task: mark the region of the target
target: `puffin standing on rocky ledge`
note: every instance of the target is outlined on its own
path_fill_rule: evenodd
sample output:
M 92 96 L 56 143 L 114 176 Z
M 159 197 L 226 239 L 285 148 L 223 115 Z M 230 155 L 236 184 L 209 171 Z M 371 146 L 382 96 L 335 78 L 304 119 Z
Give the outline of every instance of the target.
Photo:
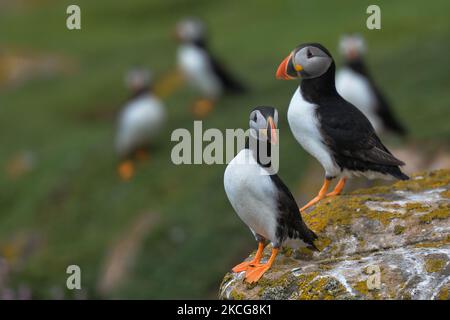
M 336 89 L 341 96 L 360 110 L 369 120 L 377 133 L 380 134 L 387 130 L 402 136 L 406 135 L 406 130 L 394 113 L 387 100 L 373 80 L 364 61 L 363 56 L 366 50 L 366 46 L 363 38 L 359 35 L 343 35 L 340 41 L 339 48 L 344 60 L 344 66 L 336 73 Z
M 299 86 L 292 97 L 288 111 L 288 121 L 294 136 L 304 149 L 318 160 L 325 169 L 325 177 L 323 185 L 317 196 L 300 209 L 302 211 L 328 196 L 340 195 L 348 178 L 354 175 L 363 175 L 370 179 L 377 178 L 389 178 L 393 177 L 404 181 L 409 178 L 398 168 L 405 164 L 393 156 L 389 150 L 385 147 L 375 132 L 373 126 L 360 110 L 342 98 L 338 93 L 335 86 L 335 64 L 331 55 L 327 49 L 318 43 L 306 43 L 295 48 L 280 64 L 276 73 L 277 79 L 292 80 L 302 78 Z M 332 193 L 327 193 L 331 180 L 337 177 L 341 178 Z
M 250 229 L 259 245 L 256 255 L 253 260 L 243 262 L 233 268 L 234 272 L 246 271 L 246 281 L 250 283 L 258 281 L 262 276 L 272 265 L 282 244 L 288 240 L 300 240 L 300 244 L 308 245 L 317 251 L 313 241 L 318 237 L 306 225 L 299 214 L 299 209 L 290 191 L 278 176 L 272 169 L 272 145 L 277 145 L 277 129 L 278 113 L 276 109 L 271 107 L 257 107 L 250 113 L 250 134 L 246 141 L 246 145 L 228 165 L 224 175 L 224 185 L 227 196 L 232 206 L 238 215 Z M 271 256 L 265 264 L 260 263 L 267 241 L 271 242 L 273 247 Z

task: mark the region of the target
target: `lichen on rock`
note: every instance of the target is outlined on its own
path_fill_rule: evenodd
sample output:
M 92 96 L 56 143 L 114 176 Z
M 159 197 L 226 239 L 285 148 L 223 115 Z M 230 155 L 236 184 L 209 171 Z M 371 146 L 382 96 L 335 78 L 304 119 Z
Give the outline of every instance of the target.
M 449 299 L 450 277 L 450 170 L 441 170 L 415 175 L 411 180 L 398 182 L 392 185 L 358 190 L 349 194 L 323 200 L 314 208 L 303 215 L 304 221 L 320 236 L 316 244 L 321 252 L 313 252 L 305 248 L 295 250 L 290 248 L 284 249 L 274 265 L 257 284 L 249 285 L 244 282 L 244 275 L 231 273 L 227 274 L 221 285 L 219 296 L 223 299 Z M 265 251 L 266 260 L 270 251 L 269 247 Z

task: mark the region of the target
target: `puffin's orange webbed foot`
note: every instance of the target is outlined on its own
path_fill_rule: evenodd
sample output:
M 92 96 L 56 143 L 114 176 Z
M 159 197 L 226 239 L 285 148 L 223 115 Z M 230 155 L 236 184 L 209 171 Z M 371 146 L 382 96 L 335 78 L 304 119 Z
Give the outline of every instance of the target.
M 207 99 L 198 99 L 194 104 L 192 108 L 192 111 L 195 116 L 199 118 L 203 118 L 207 116 L 213 109 L 214 105 L 214 101 Z
M 268 266 L 265 264 L 257 266 L 248 269 L 246 274 L 245 281 L 249 283 L 253 283 L 258 281 L 264 274 L 266 271 L 270 269 L 270 266 Z
M 137 160 L 142 162 L 150 159 L 150 154 L 148 150 L 144 149 L 140 149 L 136 152 L 135 156 Z
M 131 179 L 134 175 L 134 173 L 135 171 L 133 162 L 130 160 L 126 160 L 128 161 L 124 161 L 119 165 L 118 169 L 118 173 L 119 175 L 122 180 L 127 181 Z
M 259 242 L 258 247 L 258 249 L 255 256 L 253 260 L 249 261 L 245 261 L 235 266 L 232 270 L 232 271 L 237 273 L 239 272 L 246 271 L 249 267 L 254 265 L 258 265 L 262 257 L 264 248 L 265 246 L 264 242 Z
M 279 249 L 274 248 L 273 247 L 271 256 L 269 260 L 266 264 L 259 264 L 252 266 L 251 266 L 247 269 L 246 274 L 245 281 L 249 283 L 253 283 L 258 281 L 264 274 L 268 270 L 270 269 L 278 253 Z
M 250 261 L 245 261 L 239 264 L 234 267 L 233 267 L 232 271 L 236 273 L 240 273 L 239 272 L 245 271 L 252 266 L 255 265 L 254 261 L 252 260 Z

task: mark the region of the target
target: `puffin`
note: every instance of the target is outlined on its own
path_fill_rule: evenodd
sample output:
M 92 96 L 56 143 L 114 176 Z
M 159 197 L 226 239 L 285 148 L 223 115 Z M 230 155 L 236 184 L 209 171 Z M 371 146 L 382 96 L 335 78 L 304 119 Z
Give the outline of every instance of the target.
M 276 78 L 284 80 L 293 80 L 302 79 L 290 102 L 287 115 L 291 131 L 296 139 L 303 148 L 320 162 L 325 171 L 325 176 L 323 184 L 317 196 L 299 210 L 305 210 L 327 196 L 336 196 L 341 193 L 348 178 L 355 176 L 363 176 L 369 179 L 380 178 L 406 180 L 410 178 L 402 172 L 400 168 L 405 163 L 398 159 L 385 147 L 375 131 L 371 123 L 361 111 L 345 99 L 337 92 L 335 84 L 335 63 L 329 51 L 319 43 L 306 43 L 298 46 L 282 61 L 276 72 Z M 327 193 L 331 181 L 336 178 L 341 178 L 332 192 Z
M 272 107 L 261 106 L 254 109 L 250 114 L 250 131 L 245 146 L 227 166 L 224 175 L 224 188 L 227 196 L 233 208 L 242 221 L 248 226 L 258 244 L 258 249 L 254 258 L 250 261 L 245 261 L 235 266 L 232 270 L 236 273 L 245 271 L 245 281 L 251 283 L 258 281 L 274 262 L 281 246 L 286 242 L 298 247 L 305 246 L 317 251 L 314 241 L 317 237 L 315 233 L 309 229 L 301 217 L 297 204 L 288 188 L 276 173 L 272 166 L 272 148 L 278 144 L 277 132 L 278 114 L 276 109 Z M 271 255 L 266 263 L 261 263 L 263 256 L 263 250 L 270 240 L 272 247 Z
M 395 115 L 389 103 L 374 81 L 367 67 L 363 57 L 367 49 L 365 42 L 361 35 L 357 34 L 350 34 L 341 36 L 339 44 L 339 50 L 344 60 L 344 66 L 336 73 L 336 89 L 341 96 L 360 110 L 369 120 L 377 133 L 391 132 L 400 136 L 405 136 L 407 132 L 405 128 Z
M 217 100 L 225 94 L 241 94 L 247 91 L 246 86 L 235 78 L 218 60 L 211 52 L 207 43 L 206 28 L 204 24 L 201 20 L 194 18 L 189 18 L 181 21 L 176 25 L 175 31 L 175 35 L 179 45 L 177 52 L 177 58 L 178 66 L 182 74 L 189 84 L 200 92 L 201 96 L 194 104 L 193 108 L 194 114 L 201 117 L 207 115 L 213 108 Z
M 129 71 L 125 78 L 125 85 L 131 92 L 131 96 L 123 107 L 119 114 L 115 145 L 116 152 L 120 160 L 118 171 L 120 177 L 124 180 L 128 180 L 133 177 L 135 170 L 134 161 L 138 159 L 145 159 L 149 157 L 149 147 L 154 141 L 160 133 L 164 126 L 166 118 L 166 111 L 162 101 L 152 93 L 150 72 L 141 68 L 136 68 Z

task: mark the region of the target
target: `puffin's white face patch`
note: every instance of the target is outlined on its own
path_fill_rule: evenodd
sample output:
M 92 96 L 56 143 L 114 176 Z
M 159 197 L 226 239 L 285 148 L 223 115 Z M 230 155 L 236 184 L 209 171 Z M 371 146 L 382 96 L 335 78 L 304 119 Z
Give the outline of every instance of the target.
M 298 65 L 302 67 L 301 75 L 304 79 L 320 77 L 322 75 L 326 72 L 332 63 L 332 59 L 324 52 L 320 49 L 316 47 L 312 46 L 308 46 L 301 49 L 294 54 L 293 61 L 294 65 Z
M 250 130 L 250 134 L 253 138 L 261 140 L 267 140 L 267 136 L 265 133 L 267 126 L 268 126 L 266 118 L 263 116 L 259 110 L 255 110 L 251 113 L 249 122 Z
M 353 34 L 355 35 L 345 35 L 341 37 L 339 44 L 339 50 L 341 54 L 345 57 L 349 57 L 352 53 L 356 53 L 359 55 L 363 55 L 367 52 L 367 47 L 365 42 L 362 36 L 358 34 Z
M 182 40 L 187 41 L 193 41 L 198 40 L 204 37 L 205 33 L 205 27 L 203 23 L 199 20 L 197 19 L 187 19 L 178 23 L 176 29 L 179 36 Z

